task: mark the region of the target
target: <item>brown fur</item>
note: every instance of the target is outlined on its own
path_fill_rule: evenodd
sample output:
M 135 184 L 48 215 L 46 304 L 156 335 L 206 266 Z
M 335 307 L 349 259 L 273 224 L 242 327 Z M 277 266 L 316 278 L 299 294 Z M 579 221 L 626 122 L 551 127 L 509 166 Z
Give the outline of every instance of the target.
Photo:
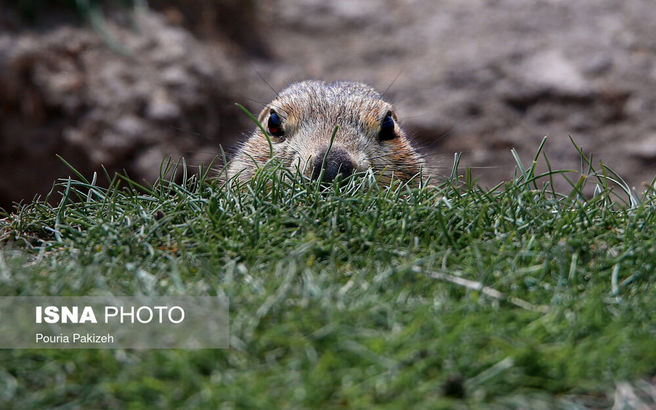
M 418 173 L 424 166 L 424 160 L 412 146 L 399 125 L 395 114 L 393 114 L 396 138 L 383 141 L 378 138 L 381 122 L 389 111 L 394 112 L 392 105 L 382 99 L 381 95 L 369 86 L 355 82 L 341 82 L 305 81 L 290 85 L 262 110 L 257 118 L 266 130 L 272 108 L 282 120 L 284 137 L 271 136 L 274 156 L 293 172 L 298 168 L 304 175 L 312 176 L 314 159 L 327 149 L 336 126 L 338 127 L 331 150 L 342 150 L 349 154 L 356 172 L 371 169 L 378 175 L 382 183 L 388 183 L 392 177 L 406 181 Z M 241 180 L 249 180 L 269 159 L 269 143 L 258 126 L 235 155 L 228 168 L 228 178 L 238 174 Z

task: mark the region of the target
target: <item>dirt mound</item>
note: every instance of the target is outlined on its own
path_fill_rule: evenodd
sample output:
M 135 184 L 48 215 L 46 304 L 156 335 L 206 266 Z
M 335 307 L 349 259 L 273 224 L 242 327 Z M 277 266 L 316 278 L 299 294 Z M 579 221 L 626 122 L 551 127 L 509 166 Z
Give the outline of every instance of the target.
M 65 176 L 71 174 L 55 154 L 63 156 L 84 174 L 100 171 L 102 165 L 111 172 L 126 169 L 131 176 L 152 181 L 157 177 L 162 159 L 168 155 L 174 158 L 184 156 L 189 164 L 197 164 L 217 155 L 221 135 L 235 136 L 249 125 L 246 119 L 238 115 L 233 103 L 239 100 L 239 84 L 244 81 L 225 49 L 218 44 L 204 45 L 183 29 L 169 24 L 160 15 L 144 11 L 109 19 L 107 28 L 116 42 L 101 38 L 98 33 L 85 26 L 60 25 L 44 30 L 0 34 L 0 172 L 7 177 L 0 179 L 0 206 L 7 207 L 12 201 L 31 198 L 37 193 L 47 192 L 56 176 Z

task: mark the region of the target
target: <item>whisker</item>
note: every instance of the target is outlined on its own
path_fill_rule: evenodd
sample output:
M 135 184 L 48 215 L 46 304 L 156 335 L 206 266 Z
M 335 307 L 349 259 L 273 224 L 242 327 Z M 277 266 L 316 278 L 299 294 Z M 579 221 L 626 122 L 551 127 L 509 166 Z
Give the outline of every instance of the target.
M 401 68 L 399 71 L 388 86 L 385 89 L 381 94 L 381 98 L 383 98 L 385 95 L 394 84 L 403 72 L 405 69 L 406 68 Z
M 253 102 L 257 104 L 262 108 L 268 104 L 269 103 L 264 102 L 248 97 L 244 97 L 242 98 L 251 102 Z
M 278 91 L 264 78 L 258 70 L 255 70 L 256 73 L 261 80 L 273 91 L 277 98 L 279 98 L 280 97 Z

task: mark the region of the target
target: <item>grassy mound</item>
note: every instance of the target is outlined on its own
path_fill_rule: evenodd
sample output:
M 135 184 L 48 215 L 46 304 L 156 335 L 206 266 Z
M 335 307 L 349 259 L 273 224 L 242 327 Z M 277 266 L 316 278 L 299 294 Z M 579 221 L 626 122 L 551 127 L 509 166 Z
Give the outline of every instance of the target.
M 99 407 L 126 405 L 134 407 L 388 407 L 392 408 L 429 407 L 602 407 L 612 405 L 618 384 L 641 400 L 652 400 L 638 384 L 656 369 L 656 297 L 656 203 L 653 190 L 638 196 L 609 170 L 594 171 L 583 159 L 587 171 L 575 174 L 549 170 L 537 175 L 535 162 L 526 168 L 519 162 L 516 178 L 492 189 L 483 189 L 468 179 L 449 178 L 436 187 L 378 186 L 372 174 L 348 179 L 327 187 L 285 172 L 263 170 L 250 184 L 224 183 L 199 175 L 167 176 L 152 187 L 142 187 L 126 178 L 114 178 L 107 189 L 81 176 L 57 183 L 61 201 L 55 208 L 38 199 L 0 220 L 4 248 L 0 262 L 1 295 L 136 295 L 226 295 L 230 301 L 230 350 L 0 350 L 0 407 L 66 406 Z M 570 177 L 572 189 L 564 195 L 553 190 L 553 178 Z

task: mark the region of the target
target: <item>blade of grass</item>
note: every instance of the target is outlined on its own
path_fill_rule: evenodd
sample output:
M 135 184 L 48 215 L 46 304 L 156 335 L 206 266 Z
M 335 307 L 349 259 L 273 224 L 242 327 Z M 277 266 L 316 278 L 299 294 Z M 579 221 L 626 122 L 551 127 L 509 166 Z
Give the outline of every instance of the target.
M 268 133 L 262 125 L 255 116 L 255 115 L 251 113 L 248 109 L 239 103 L 235 103 L 237 107 L 239 107 L 257 126 L 261 130 L 265 137 L 268 143 L 269 149 L 269 158 L 273 158 L 273 146 L 272 141 Z

